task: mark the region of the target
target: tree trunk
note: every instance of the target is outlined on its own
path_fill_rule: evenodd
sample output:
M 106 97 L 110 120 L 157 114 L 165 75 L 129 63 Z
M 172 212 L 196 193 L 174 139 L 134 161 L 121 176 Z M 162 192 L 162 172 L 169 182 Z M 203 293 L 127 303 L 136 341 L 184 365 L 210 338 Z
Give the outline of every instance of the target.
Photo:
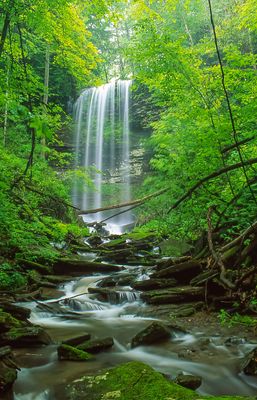
M 48 44 L 46 48 L 45 59 L 45 65 L 44 84 L 44 89 L 43 102 L 46 108 L 48 104 L 49 94 L 49 82 L 50 62 L 50 53 Z M 46 138 L 44 135 L 41 140 L 41 144 L 42 148 L 41 155 L 42 158 L 45 159 L 45 154 Z

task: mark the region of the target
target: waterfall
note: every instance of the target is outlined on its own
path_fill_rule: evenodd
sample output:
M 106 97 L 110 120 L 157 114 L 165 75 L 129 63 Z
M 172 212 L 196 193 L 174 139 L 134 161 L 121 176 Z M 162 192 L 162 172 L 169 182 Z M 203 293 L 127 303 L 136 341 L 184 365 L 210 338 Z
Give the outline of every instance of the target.
M 81 209 L 98 208 L 108 205 L 103 190 L 103 185 L 109 178 L 118 174 L 121 182 L 119 192 L 116 197 L 115 203 L 129 201 L 131 197 L 130 180 L 131 167 L 130 164 L 130 129 L 129 118 L 130 96 L 130 87 L 133 81 L 127 80 L 112 80 L 111 82 L 101 86 L 84 90 L 78 99 L 75 104 L 75 168 L 83 167 L 91 174 L 94 185 L 94 191 L 90 190 L 86 184 L 82 189 L 75 181 L 73 189 L 73 201 L 75 205 Z M 111 218 L 109 225 L 114 224 L 122 225 L 131 224 L 132 218 L 130 211 L 128 211 L 115 220 Z M 100 222 L 111 214 L 105 213 L 100 213 L 82 217 L 86 222 L 93 221 Z

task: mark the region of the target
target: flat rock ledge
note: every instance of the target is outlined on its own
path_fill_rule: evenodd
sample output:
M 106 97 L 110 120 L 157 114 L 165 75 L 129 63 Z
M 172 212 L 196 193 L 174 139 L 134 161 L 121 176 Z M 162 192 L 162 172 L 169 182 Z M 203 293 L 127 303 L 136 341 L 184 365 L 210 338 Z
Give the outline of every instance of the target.
M 254 397 L 220 396 L 214 397 L 202 396 L 191 390 L 187 389 L 167 380 L 163 375 L 155 371 L 150 367 L 144 363 L 132 361 L 109 370 L 104 371 L 97 375 L 83 376 L 65 387 L 64 399 L 71 400 L 83 400 L 87 399 L 94 400 L 111 400 L 115 399 L 126 400 L 206 400 L 254 400 Z

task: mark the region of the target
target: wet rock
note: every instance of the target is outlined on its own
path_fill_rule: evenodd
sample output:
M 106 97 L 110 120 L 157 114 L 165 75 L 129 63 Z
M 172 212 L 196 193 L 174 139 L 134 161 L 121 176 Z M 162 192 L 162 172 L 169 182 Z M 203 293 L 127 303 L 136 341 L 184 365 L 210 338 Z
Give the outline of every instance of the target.
M 88 260 L 79 259 L 73 258 L 75 259 L 62 258 L 55 262 L 53 267 L 56 274 L 61 274 L 72 275 L 72 276 L 81 274 L 85 275 L 95 273 L 97 273 L 119 271 L 123 268 L 116 265 L 104 263 L 87 261 Z
M 249 353 L 244 362 L 242 366 L 242 368 L 243 372 L 247 375 L 252 375 L 257 376 L 257 348 L 254 349 L 254 350 Z
M 91 236 L 87 238 L 87 242 L 90 246 L 95 247 L 100 246 L 98 245 L 102 244 L 102 238 L 100 236 L 94 235 L 95 236 Z
M 175 287 L 177 283 L 178 282 L 174 279 L 147 279 L 149 280 L 138 281 L 134 282 L 132 286 L 133 286 L 134 289 L 142 291 L 153 290 L 171 287 Z
M 14 347 L 36 346 L 39 345 L 46 345 L 51 343 L 51 339 L 47 333 L 40 327 L 31 326 L 29 327 L 24 327 L 12 328 L 8 331 L 0 335 L 0 345 L 10 345 Z
M 141 294 L 141 298 L 145 301 L 150 304 L 163 304 L 187 302 L 190 301 L 195 300 L 195 301 L 204 299 L 204 288 L 200 287 L 183 286 L 183 287 L 170 288 L 166 289 L 150 291 Z
M 177 280 L 181 283 L 189 283 L 195 276 L 201 272 L 202 266 L 200 262 L 196 260 L 191 260 L 178 264 L 176 264 L 170 267 L 163 269 L 152 274 L 152 278 L 173 278 Z
M 63 341 L 62 342 L 63 345 L 73 346 L 77 346 L 81 344 L 86 341 L 90 340 L 91 336 L 89 333 L 86 333 L 86 334 L 79 336 L 68 339 L 67 339 Z
M 93 356 L 85 351 L 82 350 L 72 346 L 65 344 L 61 344 L 57 349 L 58 359 L 61 361 L 65 360 L 72 361 L 86 361 L 90 360 L 94 357 Z
M 109 287 L 113 287 L 115 286 L 117 281 L 112 277 L 109 277 L 105 278 L 98 282 L 97 286 L 102 288 Z
M 95 294 L 97 299 L 98 300 L 102 302 L 108 302 L 112 304 L 120 304 L 126 302 L 132 302 L 137 300 L 138 296 L 135 292 L 128 290 L 115 290 L 111 288 L 88 288 L 88 292 L 91 294 Z
M 146 345 L 148 345 L 169 339 L 171 335 L 169 330 L 162 324 L 158 322 L 153 322 L 148 326 L 137 334 L 132 340 L 131 345 L 132 348 L 139 346 Z
M 102 339 L 89 340 L 77 346 L 77 348 L 86 352 L 94 354 L 97 353 L 107 350 L 113 346 L 114 344 L 113 338 L 109 337 Z
M 202 382 L 202 378 L 198 376 L 190 375 L 188 375 L 180 373 L 176 378 L 174 382 L 179 385 L 189 389 L 195 390 L 201 386 Z
M 134 276 L 128 275 L 127 276 L 123 276 L 117 281 L 117 285 L 120 286 L 132 286 L 134 282 L 135 278 Z

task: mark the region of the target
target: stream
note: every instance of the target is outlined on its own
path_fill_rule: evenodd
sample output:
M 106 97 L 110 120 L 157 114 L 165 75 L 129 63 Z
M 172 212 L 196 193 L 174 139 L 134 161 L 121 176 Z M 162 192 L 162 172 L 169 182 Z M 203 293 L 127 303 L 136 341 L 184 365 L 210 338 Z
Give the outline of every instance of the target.
M 229 344 L 220 336 L 206 337 L 203 331 L 193 335 L 174 330 L 170 340 L 157 345 L 138 347 L 131 349 L 130 344 L 132 337 L 149 324 L 153 319 L 136 316 L 139 309 L 142 315 L 146 305 L 140 300 L 139 294 L 128 287 L 121 287 L 117 300 L 110 296 L 107 302 L 102 302 L 96 299 L 96 295 L 87 293 L 88 288 L 96 287 L 98 282 L 110 275 L 95 274 L 90 276 L 76 278 L 59 286 L 59 292 L 55 293 L 54 299 L 43 302 L 50 306 L 59 298 L 59 310 L 51 312 L 43 311 L 37 307 L 36 302 L 23 304 L 32 310 L 30 321 L 45 328 L 55 343 L 59 343 L 63 340 L 81 335 L 87 332 L 94 338 L 114 337 L 114 345 L 111 350 L 97 354 L 93 361 L 85 362 L 57 361 L 57 344 L 36 348 L 19 349 L 16 353 L 21 369 L 14 387 L 15 400 L 56 400 L 63 399 L 62 388 L 68 383 L 82 375 L 92 373 L 132 360 L 139 360 L 148 364 L 157 370 L 173 378 L 180 372 L 189 373 L 203 377 L 203 383 L 198 390 L 199 394 L 257 395 L 257 379 L 240 373 L 240 364 L 245 355 L 256 346 L 256 343 L 248 343 L 241 339 L 232 340 Z M 118 274 L 137 273 L 137 279 L 145 280 L 149 278 L 141 268 L 128 266 Z M 196 362 L 185 359 L 180 355 L 193 348 L 198 349 L 199 356 Z M 207 341 L 208 352 L 202 350 L 203 344 Z M 82 293 L 84 294 L 69 300 L 66 299 Z

